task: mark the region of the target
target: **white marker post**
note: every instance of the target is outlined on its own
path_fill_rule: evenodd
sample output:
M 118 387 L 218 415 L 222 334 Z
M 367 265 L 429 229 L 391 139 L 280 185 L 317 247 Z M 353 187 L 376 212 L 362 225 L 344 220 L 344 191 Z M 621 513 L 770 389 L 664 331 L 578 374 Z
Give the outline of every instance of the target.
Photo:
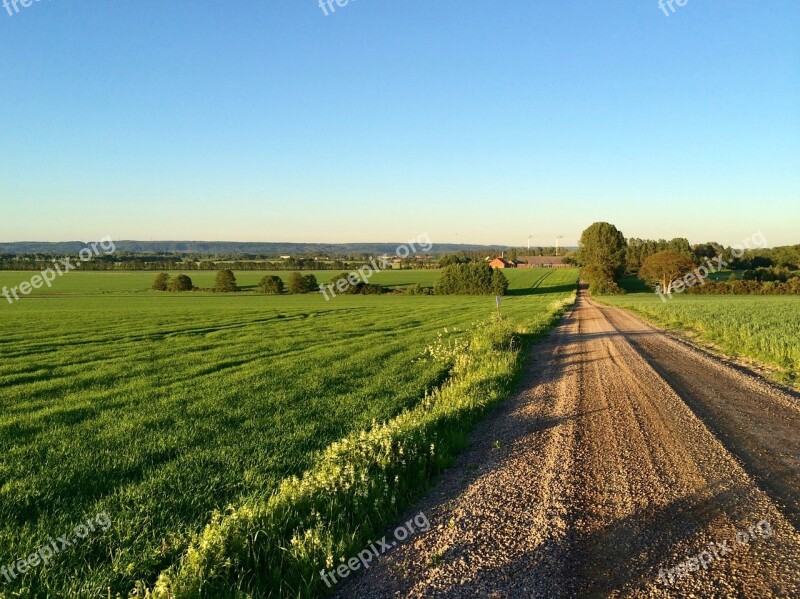
M 497 309 L 498 319 L 501 319 L 501 313 L 500 309 L 502 297 L 502 296 L 497 295 L 499 296 L 496 296 L 496 301 Z

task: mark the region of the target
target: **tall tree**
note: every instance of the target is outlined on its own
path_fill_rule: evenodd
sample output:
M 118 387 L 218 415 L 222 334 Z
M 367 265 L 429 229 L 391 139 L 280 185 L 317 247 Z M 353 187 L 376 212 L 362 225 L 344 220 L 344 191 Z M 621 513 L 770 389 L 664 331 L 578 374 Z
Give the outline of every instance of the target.
M 617 292 L 618 288 L 615 281 L 625 273 L 626 242 L 623 235 L 613 224 L 602 222 L 596 222 L 582 232 L 577 256 L 579 264 L 584 267 L 583 274 L 590 282 L 590 291 L 600 293 Z
M 691 258 L 684 254 L 672 251 L 663 251 L 655 254 L 645 259 L 639 272 L 639 277 L 647 282 L 660 285 L 662 291 L 666 292 L 670 290 L 674 282 L 678 279 L 691 272 L 695 265 Z
M 667 243 L 666 250 L 672 251 L 674 252 L 691 256 L 692 252 L 688 239 L 684 238 L 674 238 Z

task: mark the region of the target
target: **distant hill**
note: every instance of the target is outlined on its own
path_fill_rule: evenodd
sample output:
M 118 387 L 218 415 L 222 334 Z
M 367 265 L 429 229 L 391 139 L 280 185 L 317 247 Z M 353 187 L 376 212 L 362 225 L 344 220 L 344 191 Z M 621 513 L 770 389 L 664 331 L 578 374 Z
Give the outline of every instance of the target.
M 114 242 L 118 252 L 146 253 L 178 253 L 212 255 L 216 254 L 301 255 L 317 254 L 322 255 L 379 254 L 392 254 L 405 242 L 387 243 L 345 243 L 339 244 L 317 243 L 261 242 L 162 241 L 145 241 L 123 240 Z M 0 254 L 75 254 L 87 244 L 80 241 L 52 242 L 29 242 L 0 243 Z M 434 244 L 430 254 L 448 254 L 463 251 L 475 251 L 484 250 L 489 254 L 509 250 L 508 246 L 465 244 Z M 416 253 L 424 253 L 420 248 Z

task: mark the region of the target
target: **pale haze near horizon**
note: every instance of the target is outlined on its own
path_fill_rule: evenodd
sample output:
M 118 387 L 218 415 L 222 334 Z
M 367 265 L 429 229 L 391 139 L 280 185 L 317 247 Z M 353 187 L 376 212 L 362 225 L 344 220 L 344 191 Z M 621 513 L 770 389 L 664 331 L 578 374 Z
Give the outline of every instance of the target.
M 733 1 L 722 7 L 693 1 L 666 18 L 653 1 L 619 6 L 574 1 L 536 6 L 516 0 L 498 6 L 450 1 L 354 2 L 326 18 L 312 0 L 277 3 L 246 1 L 234 5 L 176 6 L 147 1 L 131 5 L 36 3 L 11 17 L 0 11 L 0 144 L 6 151 L 0 165 L 0 241 L 59 241 L 100 239 L 316 242 L 403 242 L 426 232 L 434 242 L 526 246 L 529 234 L 533 245 L 576 245 L 581 231 L 595 220 L 614 223 L 627 237 L 658 238 L 686 237 L 692 242 L 740 243 L 760 230 L 771 246 L 800 243 L 800 3 Z

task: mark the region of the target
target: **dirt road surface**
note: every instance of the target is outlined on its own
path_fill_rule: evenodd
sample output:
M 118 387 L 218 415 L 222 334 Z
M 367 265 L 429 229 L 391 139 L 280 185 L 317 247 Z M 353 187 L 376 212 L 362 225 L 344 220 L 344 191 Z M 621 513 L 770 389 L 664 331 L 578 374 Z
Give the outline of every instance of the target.
M 581 294 L 575 307 L 545 343 L 531 349 L 523 391 L 496 410 L 475 432 L 471 445 L 422 502 L 407 512 L 409 516 L 423 510 L 431 522 L 430 530 L 415 535 L 340 586 L 339 597 L 371 598 L 404 597 L 483 597 L 495 599 L 526 597 L 800 597 L 800 410 L 797 398 L 668 336 L 621 309 L 599 306 Z

